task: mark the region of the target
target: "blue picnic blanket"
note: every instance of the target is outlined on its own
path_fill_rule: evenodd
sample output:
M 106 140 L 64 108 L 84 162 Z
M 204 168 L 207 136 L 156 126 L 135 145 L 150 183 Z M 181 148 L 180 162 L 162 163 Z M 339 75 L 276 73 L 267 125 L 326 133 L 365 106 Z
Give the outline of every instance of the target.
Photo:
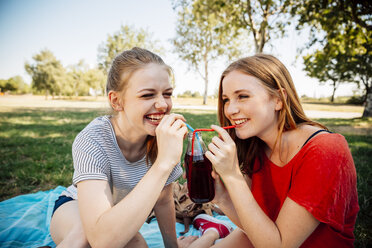
M 66 187 L 58 186 L 57 188 L 47 191 L 41 191 L 31 194 L 22 195 L 0 202 L 0 247 L 24 247 L 30 248 L 44 246 L 56 247 L 49 232 L 50 221 L 55 200 Z M 164 247 L 161 235 L 155 218 L 148 224 L 146 223 L 141 227 L 140 232 L 145 239 L 149 247 L 153 248 Z M 199 235 L 199 232 L 190 225 L 190 230 L 184 236 L 195 235 Z M 216 215 L 215 217 L 229 223 L 235 228 L 237 227 L 225 216 Z M 184 225 L 176 222 L 176 227 L 177 235 L 184 230 Z

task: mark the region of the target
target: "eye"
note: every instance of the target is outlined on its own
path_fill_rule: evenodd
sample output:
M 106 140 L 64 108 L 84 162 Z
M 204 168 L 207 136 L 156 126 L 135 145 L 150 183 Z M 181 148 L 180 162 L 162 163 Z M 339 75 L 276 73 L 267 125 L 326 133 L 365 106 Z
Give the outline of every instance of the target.
M 246 99 L 250 97 L 247 95 L 239 95 L 238 98 L 241 99 Z
M 145 94 L 140 97 L 144 98 L 149 98 L 154 96 L 154 94 L 150 93 L 149 94 Z
M 222 101 L 224 104 L 228 102 L 230 100 L 228 98 L 224 98 L 223 100 L 222 98 Z
M 170 98 L 172 96 L 172 92 L 167 92 L 163 94 L 164 96 Z

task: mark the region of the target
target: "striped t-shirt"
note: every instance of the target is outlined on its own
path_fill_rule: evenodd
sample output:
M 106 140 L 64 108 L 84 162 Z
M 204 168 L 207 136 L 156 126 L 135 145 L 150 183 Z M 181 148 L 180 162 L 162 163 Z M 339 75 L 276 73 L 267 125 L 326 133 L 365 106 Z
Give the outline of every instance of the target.
M 73 180 L 73 184 L 66 189 L 62 194 L 77 200 L 77 191 L 76 184 L 81 181 L 86 180 L 105 180 L 109 183 L 113 197 L 114 205 L 122 199 L 132 190 L 147 172 L 150 168 L 146 163 L 146 156 L 135 162 L 130 162 L 126 160 L 117 143 L 115 134 L 110 120 L 110 116 L 103 116 L 95 119 L 90 123 L 78 134 L 73 143 L 72 150 L 74 169 Z M 171 173 L 165 185 L 167 185 L 179 178 L 182 173 L 182 168 L 178 163 Z

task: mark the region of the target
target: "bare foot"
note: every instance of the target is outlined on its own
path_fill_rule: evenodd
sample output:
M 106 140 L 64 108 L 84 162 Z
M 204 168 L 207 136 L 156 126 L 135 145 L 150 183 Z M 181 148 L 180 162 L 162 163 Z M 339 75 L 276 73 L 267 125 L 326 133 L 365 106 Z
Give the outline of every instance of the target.
M 198 236 L 182 236 L 177 239 L 178 245 L 179 248 L 185 248 L 187 247 L 197 239 L 198 239 Z

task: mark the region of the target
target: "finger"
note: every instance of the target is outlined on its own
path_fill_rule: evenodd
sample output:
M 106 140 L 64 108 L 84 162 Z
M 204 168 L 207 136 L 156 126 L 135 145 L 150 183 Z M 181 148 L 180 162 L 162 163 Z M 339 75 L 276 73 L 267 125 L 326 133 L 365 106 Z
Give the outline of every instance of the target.
M 212 164 L 213 165 L 214 165 L 216 161 L 216 157 L 215 156 L 211 151 L 207 151 L 205 154 L 205 156 L 209 159 Z
M 188 236 L 184 238 L 187 239 L 191 241 L 193 241 L 199 238 L 197 237 L 199 236 Z
M 164 124 L 162 125 L 167 126 L 171 126 L 176 120 L 180 120 L 184 122 L 185 122 L 185 120 L 183 116 L 179 114 L 172 114 L 164 116 L 163 118 L 164 119 L 164 117 L 166 117 L 166 119 L 164 120 Z
M 215 130 L 221 137 L 223 141 L 227 142 L 231 143 L 229 142 L 234 142 L 226 130 L 219 126 L 215 125 L 211 125 L 211 128 Z
M 213 156 L 219 157 L 223 155 L 223 153 L 222 153 L 220 148 L 215 145 L 214 143 L 210 143 L 208 146 L 209 151 L 213 153 L 215 155 Z
M 221 189 L 226 189 L 225 185 L 222 180 L 218 173 L 215 173 L 216 177 L 214 180 L 215 180 L 215 187 L 220 189 L 223 188 Z
M 188 130 L 186 126 L 181 127 L 178 131 L 177 129 L 177 133 L 182 137 L 183 140 L 184 138 L 187 134 Z
M 219 176 L 217 172 L 214 171 L 216 170 L 212 170 L 211 174 L 212 176 L 215 180 L 219 179 Z
M 160 129 L 160 127 L 161 129 L 164 124 L 165 123 L 166 123 L 169 116 L 170 115 L 164 115 L 157 127 L 158 128 Z
M 170 126 L 176 130 L 180 129 L 182 127 L 186 127 L 187 129 L 185 122 L 179 119 L 174 120 L 176 121 Z
M 220 139 L 219 137 L 215 136 L 214 136 L 211 141 L 216 147 L 221 148 L 225 145 L 225 142 Z
M 171 117 L 172 115 L 175 119 L 179 120 L 177 119 L 184 121 L 182 122 L 186 122 L 186 120 L 183 115 L 174 113 L 170 114 Z

